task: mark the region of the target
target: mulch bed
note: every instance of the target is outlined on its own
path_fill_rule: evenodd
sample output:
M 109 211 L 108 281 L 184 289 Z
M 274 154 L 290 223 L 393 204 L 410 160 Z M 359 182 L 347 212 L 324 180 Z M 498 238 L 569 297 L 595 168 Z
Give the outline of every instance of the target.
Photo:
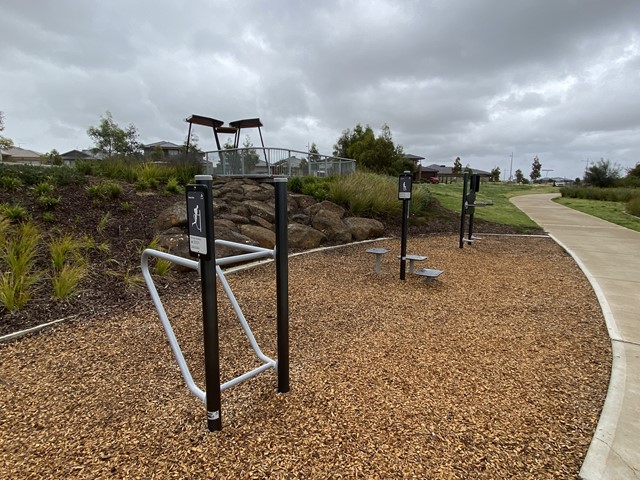
M 440 281 L 429 284 L 415 275 L 399 281 L 398 239 L 291 257 L 290 266 L 291 392 L 275 394 L 276 376 L 270 371 L 222 393 L 223 431 L 211 434 L 206 429 L 204 405 L 186 389 L 156 313 L 147 297 L 127 309 L 114 308 L 109 318 L 84 317 L 0 347 L 0 478 L 576 478 L 596 426 L 608 385 L 611 352 L 604 320 L 593 290 L 571 258 L 549 238 L 489 237 L 460 251 L 455 236 L 411 237 L 409 251 L 430 256 L 424 266 L 445 270 Z M 227 276 L 263 351 L 275 358 L 275 284 L 273 263 Z M 186 284 L 177 293 L 163 288 L 161 293 L 194 379 L 203 386 L 202 332 L 199 290 Z M 258 365 L 220 288 L 219 304 L 221 380 L 225 381 Z M 364 251 L 374 245 L 393 249 L 384 259 L 382 273 L 374 274 L 374 258 Z

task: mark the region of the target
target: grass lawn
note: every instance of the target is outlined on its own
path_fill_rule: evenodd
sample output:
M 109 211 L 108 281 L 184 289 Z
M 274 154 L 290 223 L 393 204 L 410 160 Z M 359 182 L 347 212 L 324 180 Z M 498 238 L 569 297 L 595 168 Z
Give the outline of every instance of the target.
M 558 193 L 558 188 L 550 186 L 536 185 L 525 185 L 494 183 L 487 183 L 481 185 L 477 198 L 477 202 L 484 202 L 493 201 L 494 205 L 475 209 L 475 218 L 483 220 L 498 223 L 511 225 L 522 228 L 524 232 L 530 229 L 540 228 L 531 219 L 512 204 L 509 200 L 513 196 L 536 193 Z M 461 211 L 462 201 L 462 181 L 457 183 L 429 185 L 429 189 L 442 206 L 456 212 Z
M 561 204 L 579 211 L 589 214 L 607 221 L 636 231 L 640 231 L 640 218 L 636 217 L 625 212 L 625 204 L 621 202 L 617 202 L 594 200 L 579 199 L 563 197 L 560 197 L 554 200 Z

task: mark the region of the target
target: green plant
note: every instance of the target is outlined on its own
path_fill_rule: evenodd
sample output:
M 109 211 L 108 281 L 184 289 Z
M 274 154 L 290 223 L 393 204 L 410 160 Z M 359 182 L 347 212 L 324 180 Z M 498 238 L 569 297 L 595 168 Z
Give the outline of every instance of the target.
M 29 217 L 27 210 L 23 207 L 19 205 L 10 205 L 3 202 L 0 206 L 0 215 L 1 215 L 15 222 L 26 221 Z
M 144 276 L 140 273 L 133 273 L 131 268 L 128 268 L 123 276 L 123 280 L 126 286 L 135 290 L 140 289 L 145 285 Z
M 171 261 L 161 258 L 157 258 L 155 262 L 155 268 L 154 270 L 156 275 L 161 276 L 166 276 L 169 274 L 173 264 Z
M 120 207 L 122 211 L 127 212 L 132 211 L 133 209 L 133 205 L 132 203 L 128 201 L 125 201 L 121 203 Z
M 47 211 L 42 213 L 42 220 L 49 223 L 52 223 L 56 221 L 55 214 L 54 216 L 53 212 Z
M 114 199 L 118 197 L 122 194 L 122 188 L 119 183 L 113 182 L 100 182 L 89 186 L 85 188 L 89 196 L 93 198 L 97 201 L 100 201 L 108 199 Z
M 73 265 L 65 264 L 59 269 L 55 269 L 52 277 L 52 281 L 54 294 L 54 298 L 59 299 L 65 299 L 77 291 L 78 285 L 80 282 L 87 274 L 87 269 L 85 265 Z
M 23 186 L 24 183 L 18 178 L 10 176 L 2 176 L 0 179 L 0 184 L 5 190 L 10 191 L 15 191 L 19 188 Z
M 54 270 L 61 270 L 65 264 L 71 263 L 78 264 L 82 264 L 86 263 L 86 260 L 82 254 L 82 249 L 87 248 L 84 239 L 76 239 L 67 233 L 66 235 L 52 240 L 49 245 L 49 250 L 51 257 Z
M 101 218 L 98 223 L 96 229 L 99 233 L 103 233 L 112 217 L 110 212 L 106 212 Z
M 37 198 L 37 203 L 44 209 L 48 211 L 53 209 L 61 202 L 61 197 L 57 196 L 57 197 L 46 195 L 42 195 Z
M 181 191 L 179 183 L 177 178 L 172 176 L 167 181 L 167 183 L 165 188 L 165 192 L 170 193 L 180 193 Z
M 0 250 L 0 261 L 4 267 L 0 273 L 0 302 L 10 311 L 22 308 L 30 300 L 33 286 L 39 279 L 40 275 L 33 271 L 36 260 L 37 248 L 40 238 L 40 234 L 36 226 L 31 223 L 22 223 L 13 229 L 9 228 L 5 229 L 6 236 L 3 241 Z
M 32 187 L 32 191 L 33 191 L 36 197 L 38 197 L 51 194 L 53 192 L 54 186 L 50 183 L 47 181 L 43 181 L 39 183 Z
M 630 214 L 635 216 L 640 217 L 640 196 L 638 196 L 628 201 L 626 207 L 626 212 Z

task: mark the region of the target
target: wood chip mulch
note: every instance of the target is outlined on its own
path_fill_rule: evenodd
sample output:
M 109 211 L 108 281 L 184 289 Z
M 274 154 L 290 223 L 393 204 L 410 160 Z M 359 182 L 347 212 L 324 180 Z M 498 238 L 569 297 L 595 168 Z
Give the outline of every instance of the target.
M 408 252 L 429 256 L 420 266 L 445 270 L 439 281 L 430 284 L 415 274 L 399 281 L 399 240 L 390 240 L 292 257 L 290 267 L 291 392 L 277 395 L 275 374 L 272 370 L 222 393 L 223 431 L 208 433 L 203 404 L 187 390 L 150 301 L 129 312 L 115 311 L 108 321 L 77 320 L 0 347 L 0 478 L 381 478 L 485 479 L 494 478 L 575 479 L 591 440 L 606 393 L 612 356 L 603 317 L 591 287 L 570 257 L 549 238 L 487 237 L 460 251 L 454 236 L 411 237 Z M 265 354 L 275 357 L 275 279 L 273 264 L 228 275 L 228 279 Z M 203 385 L 202 327 L 199 292 L 196 288 L 179 296 L 163 291 L 163 298 L 186 359 L 198 384 Z M 221 380 L 227 380 L 258 365 L 220 287 L 219 292 Z M 374 257 L 364 251 L 374 246 L 390 247 L 380 274 L 374 273 Z

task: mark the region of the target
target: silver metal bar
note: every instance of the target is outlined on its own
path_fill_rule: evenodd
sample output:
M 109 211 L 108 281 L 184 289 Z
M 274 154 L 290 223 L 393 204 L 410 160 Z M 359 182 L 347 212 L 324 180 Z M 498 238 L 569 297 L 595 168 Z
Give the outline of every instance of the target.
M 216 266 L 216 273 L 220 281 L 238 319 L 248 339 L 251 346 L 258 358 L 264 362 L 270 363 L 275 361 L 263 354 L 252 332 L 240 307 L 226 279 L 222 270 L 219 266 Z
M 206 393 L 195 384 L 192 377 L 166 313 L 156 289 L 149 271 L 148 258 L 151 256 L 168 260 L 183 266 L 197 270 L 199 269 L 199 262 L 151 249 L 145 249 L 142 254 L 141 259 L 141 266 L 143 277 L 151 295 L 152 299 L 168 338 L 171 349 L 175 357 L 184 380 L 190 391 L 205 403 L 206 397 Z
M 233 263 L 237 263 L 252 260 L 268 257 L 274 257 L 274 253 L 273 250 L 268 250 L 265 252 L 259 252 L 243 254 L 227 257 L 216 259 L 216 265 L 227 265 Z
M 222 384 L 220 388 L 221 392 L 227 389 L 253 377 L 271 368 L 277 368 L 276 362 L 272 361 L 271 363 L 265 364 L 251 371 L 237 377 Z
M 236 249 L 252 252 L 269 252 L 273 253 L 272 249 L 250 245 L 220 239 L 216 239 L 215 242 L 217 245 L 221 245 L 238 248 Z

